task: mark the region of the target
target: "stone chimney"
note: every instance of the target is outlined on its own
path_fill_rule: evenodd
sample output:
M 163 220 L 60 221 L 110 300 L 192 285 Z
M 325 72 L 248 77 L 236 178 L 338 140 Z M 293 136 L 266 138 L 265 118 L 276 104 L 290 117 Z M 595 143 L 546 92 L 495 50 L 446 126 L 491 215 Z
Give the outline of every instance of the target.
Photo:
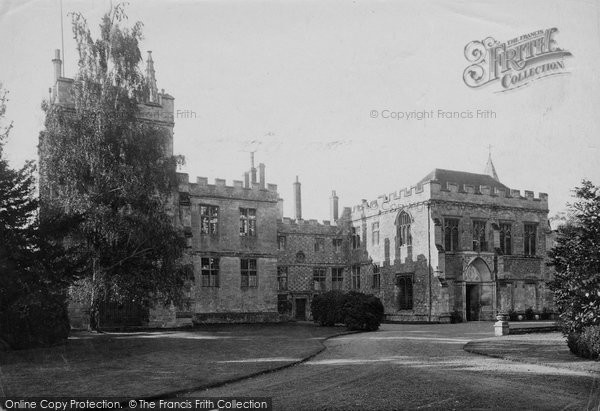
M 254 158 L 254 152 L 251 152 L 251 167 L 250 171 L 251 177 L 251 181 L 252 185 L 256 183 L 257 183 L 257 171 L 255 167 Z
M 339 199 L 337 195 L 335 190 L 332 190 L 332 193 L 330 199 L 330 220 L 335 223 L 338 219 L 338 205 Z
M 62 78 L 62 66 L 61 53 L 59 49 L 55 49 L 55 57 L 52 61 L 54 66 L 54 77 L 55 83 L 61 76 Z
M 259 165 L 259 180 L 261 190 L 266 188 L 265 175 L 265 164 L 261 163 Z
M 294 217 L 297 221 L 302 219 L 301 204 L 301 184 L 299 181 L 298 176 L 296 176 L 296 182 L 293 183 L 293 185 L 294 191 L 293 189 L 294 197 Z
M 249 172 L 245 172 L 244 175 L 244 187 L 246 188 L 250 188 L 250 179 Z
M 279 220 L 283 220 L 284 213 L 283 208 L 283 201 L 285 201 L 281 198 L 278 198 L 278 218 Z

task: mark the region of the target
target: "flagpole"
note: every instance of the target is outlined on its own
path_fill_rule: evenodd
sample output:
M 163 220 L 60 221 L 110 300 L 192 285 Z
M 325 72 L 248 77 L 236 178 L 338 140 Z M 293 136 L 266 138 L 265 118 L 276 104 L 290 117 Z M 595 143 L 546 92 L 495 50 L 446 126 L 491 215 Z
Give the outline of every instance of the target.
M 63 2 L 64 1 L 60 0 L 60 14 L 61 34 L 61 38 L 62 58 L 63 62 L 62 63 L 62 77 L 66 76 L 65 75 L 65 67 L 66 61 L 65 57 L 64 38 L 63 14 Z

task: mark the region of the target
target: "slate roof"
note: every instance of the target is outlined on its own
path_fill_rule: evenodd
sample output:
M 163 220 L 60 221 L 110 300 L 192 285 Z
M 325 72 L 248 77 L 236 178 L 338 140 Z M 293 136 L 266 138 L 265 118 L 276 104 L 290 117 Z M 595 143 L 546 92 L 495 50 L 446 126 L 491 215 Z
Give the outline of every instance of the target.
M 443 189 L 447 188 L 446 182 L 457 183 L 459 186 L 459 190 L 462 190 L 464 184 L 471 185 L 477 188 L 481 185 L 492 187 L 492 191 L 494 188 L 503 189 L 508 191 L 509 187 L 499 182 L 489 175 L 442 169 L 435 169 L 422 179 L 421 179 L 417 185 L 421 185 L 429 181 L 436 181 L 440 183 Z

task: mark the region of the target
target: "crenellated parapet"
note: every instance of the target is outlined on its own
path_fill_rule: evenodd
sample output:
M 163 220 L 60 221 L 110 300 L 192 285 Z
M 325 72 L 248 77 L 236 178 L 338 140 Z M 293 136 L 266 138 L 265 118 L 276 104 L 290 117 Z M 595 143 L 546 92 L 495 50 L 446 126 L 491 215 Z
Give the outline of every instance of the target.
M 473 203 L 485 205 L 486 204 L 509 207 L 529 209 L 537 209 L 541 211 L 547 211 L 548 207 L 548 194 L 541 192 L 536 197 L 533 191 L 527 190 L 508 189 L 483 185 L 460 184 L 447 181 L 445 185 L 437 181 L 428 182 L 431 199 Z
M 164 92 L 164 88 L 158 95 L 158 102 L 149 102 L 138 105 L 139 112 L 138 113 L 138 118 L 156 123 L 162 123 L 167 126 L 174 126 L 174 97 Z
M 431 200 L 452 201 L 487 205 L 485 204 L 530 209 L 537 209 L 541 211 L 548 211 L 548 194 L 541 192 L 536 197 L 533 191 L 527 190 L 506 189 L 484 185 L 477 186 L 468 184 L 461 184 L 447 181 L 445 185 L 437 181 L 431 180 L 419 185 L 404 188 L 387 194 L 383 194 L 372 200 L 363 199 L 361 203 L 352 207 L 352 213 L 355 217 L 360 214 L 365 216 L 397 210 L 415 203 Z
M 323 235 L 335 235 L 339 233 L 341 229 L 341 227 L 334 225 L 328 220 L 319 221 L 315 219 L 306 220 L 302 219 L 298 220 L 287 217 L 285 217 L 278 222 L 278 232 L 285 234 L 293 234 L 291 233 L 300 234 Z
M 196 182 L 192 184 L 189 180 L 189 175 L 186 173 L 177 173 L 178 181 L 178 188 L 180 193 L 186 193 L 192 197 L 210 197 L 227 198 L 241 200 L 259 201 L 278 202 L 279 198 L 276 184 L 267 184 L 265 188 L 261 187 L 260 183 L 254 183 L 249 187 L 245 187 L 243 182 L 239 180 L 233 180 L 232 185 L 227 185 L 226 180 L 218 178 L 214 179 L 214 184 L 209 184 L 207 177 L 197 177 Z
M 362 199 L 361 203 L 356 205 L 351 208 L 351 211 L 355 218 L 359 214 L 370 215 L 397 210 L 408 206 L 413 203 L 424 201 L 429 199 L 428 192 L 429 183 L 407 187 L 385 194 L 380 194 L 377 198 L 372 200 Z

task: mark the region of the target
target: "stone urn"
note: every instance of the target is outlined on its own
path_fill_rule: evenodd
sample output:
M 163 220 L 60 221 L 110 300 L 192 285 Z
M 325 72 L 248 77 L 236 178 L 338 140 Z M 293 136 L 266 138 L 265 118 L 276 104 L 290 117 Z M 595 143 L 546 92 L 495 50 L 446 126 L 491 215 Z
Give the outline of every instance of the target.
M 508 314 L 504 313 L 498 313 L 496 316 L 497 321 L 498 322 L 494 323 L 495 335 L 498 336 L 508 335 L 510 333 L 509 328 L 509 324 L 508 320 L 509 318 Z
M 509 315 L 505 313 L 500 313 L 496 315 L 496 320 L 502 322 L 507 322 L 509 319 Z

